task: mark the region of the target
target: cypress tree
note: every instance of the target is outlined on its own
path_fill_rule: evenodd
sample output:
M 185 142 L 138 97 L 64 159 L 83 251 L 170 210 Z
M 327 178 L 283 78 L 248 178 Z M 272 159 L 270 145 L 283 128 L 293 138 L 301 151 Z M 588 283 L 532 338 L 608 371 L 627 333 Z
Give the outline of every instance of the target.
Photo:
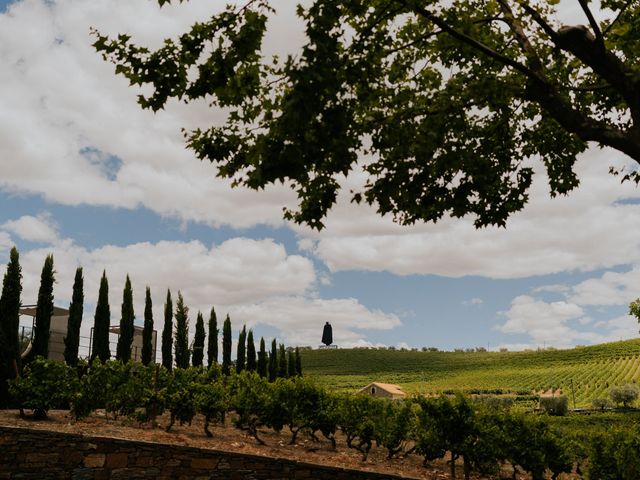
M 296 376 L 296 367 L 295 362 L 294 351 L 293 349 L 289 349 L 287 353 L 287 376 L 288 378 L 292 378 Z
M 198 311 L 196 323 L 194 340 L 193 344 L 192 363 L 193 366 L 202 366 L 203 362 L 204 354 L 205 332 L 204 323 L 202 312 Z
M 134 329 L 134 321 L 135 317 L 134 313 L 131 282 L 128 274 L 127 273 L 123 295 L 123 301 L 121 307 L 120 333 L 118 338 L 116 355 L 116 359 L 124 363 L 128 362 L 131 358 Z
M 49 348 L 50 328 L 51 317 L 53 314 L 53 287 L 54 283 L 53 256 L 51 254 L 46 257 L 42 270 L 36 310 L 35 323 L 35 328 L 32 347 L 29 357 L 29 361 L 36 356 L 48 357 Z
M 246 325 L 244 325 L 239 335 L 237 347 L 236 372 L 238 373 L 242 372 L 245 368 L 246 362 Z
M 19 371 L 20 369 L 19 315 L 22 288 L 21 281 L 22 277 L 18 249 L 14 246 L 10 252 L 10 257 L 3 280 L 2 292 L 0 296 L 0 407 L 6 407 L 8 400 L 8 384 L 5 380 L 15 378 L 14 360 Z
M 300 352 L 298 347 L 296 347 L 295 352 L 295 363 L 296 375 L 298 376 L 302 376 L 302 368 Z
M 257 372 L 259 376 L 263 378 L 267 377 L 268 370 L 267 365 L 267 354 L 264 339 L 262 336 L 260 340 L 260 345 L 258 355 L 257 368 Z
M 287 359 L 284 344 L 280 344 L 278 354 L 278 365 L 277 376 L 280 378 L 287 378 Z
M 268 372 L 268 378 L 270 382 L 274 382 L 277 377 L 278 367 L 278 357 L 276 340 L 275 337 L 272 341 L 270 355 L 269 353 Z
M 214 307 L 212 307 L 208 324 L 208 348 L 207 352 L 208 360 L 208 368 L 214 363 L 218 363 L 218 337 L 219 331 L 217 325 L 217 319 Z
M 64 339 L 65 347 L 64 354 L 65 362 L 70 366 L 76 366 L 78 359 L 79 342 L 80 330 L 83 313 L 83 304 L 84 300 L 83 285 L 83 268 L 79 266 L 76 270 L 73 287 L 72 299 L 69 308 L 69 314 L 67 324 L 67 333 Z
M 92 344 L 91 361 L 97 357 L 103 362 L 109 360 L 111 355 L 109 343 L 110 310 L 108 296 L 108 281 L 104 270 L 101 280 L 94 318 L 94 326 Z
M 231 362 L 232 339 L 231 324 L 230 319 L 228 313 L 223 324 L 223 331 L 222 346 L 223 350 L 222 355 L 222 373 L 227 376 L 230 374 Z
M 176 305 L 175 320 L 176 318 L 175 335 L 175 339 L 174 350 L 176 366 L 183 369 L 188 368 L 190 354 L 188 346 L 188 308 L 184 305 L 184 301 L 180 291 L 179 291 Z
M 152 343 L 154 322 L 153 323 L 152 301 L 149 287 L 147 285 L 145 295 L 144 324 L 142 336 L 142 345 L 141 360 L 144 365 L 149 365 L 153 360 L 155 363 L 155 358 L 152 358 L 153 354 L 153 347 Z
M 173 324 L 172 320 L 173 314 L 173 305 L 170 291 L 168 288 L 167 292 L 167 296 L 164 308 L 164 322 L 162 336 L 162 364 L 167 370 L 171 371 L 173 366 L 173 358 L 172 354 L 173 348 Z
M 247 354 L 246 369 L 251 372 L 256 371 L 257 366 L 256 359 L 256 353 L 254 339 L 252 330 L 249 330 L 247 337 Z

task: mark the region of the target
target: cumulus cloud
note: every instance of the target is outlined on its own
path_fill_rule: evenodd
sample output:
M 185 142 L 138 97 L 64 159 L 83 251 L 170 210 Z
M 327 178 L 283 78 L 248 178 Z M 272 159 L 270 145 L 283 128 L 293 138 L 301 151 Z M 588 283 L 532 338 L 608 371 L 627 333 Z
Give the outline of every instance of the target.
M 51 201 L 68 205 L 87 204 L 131 208 L 142 205 L 159 214 L 216 226 L 223 224 L 244 228 L 258 223 L 282 225 L 282 206 L 290 204 L 295 194 L 283 187 L 272 187 L 261 193 L 240 189 L 231 190 L 229 181 L 216 178 L 215 167 L 200 162 L 185 147 L 181 129 L 208 125 L 224 117 L 224 112 L 211 109 L 204 101 L 189 107 L 172 101 L 164 111 L 155 114 L 140 109 L 136 102 L 137 90 L 128 86 L 126 80 L 113 74 L 113 66 L 103 61 L 91 46 L 90 25 L 109 35 L 127 31 L 144 44 L 158 47 L 164 37 L 180 34 L 194 21 L 206 17 L 223 6 L 202 0 L 195 0 L 183 5 L 168 5 L 160 9 L 156 2 L 117 0 L 96 0 L 91 2 L 30 0 L 12 4 L 7 13 L 0 15 L 0 80 L 7 95 L 0 96 L 0 143 L 3 147 L 3 161 L 0 165 L 0 188 L 6 191 L 38 194 Z M 290 43 L 295 36 L 294 7 L 283 4 L 275 26 L 289 21 L 289 29 L 275 28 L 270 42 L 278 48 L 286 36 Z
M 531 338 L 531 343 L 519 345 L 527 348 L 544 346 L 569 347 L 578 343 L 601 343 L 637 337 L 637 320 L 628 315 L 619 316 L 609 319 L 594 322 L 591 318 L 586 315 L 584 309 L 578 304 L 564 301 L 552 302 L 546 302 L 527 295 L 523 295 L 514 298 L 508 311 L 500 313 L 507 318 L 505 323 L 496 327 L 500 331 L 507 334 L 525 334 Z M 577 327 L 590 326 L 588 331 Z M 516 344 L 508 346 L 514 350 Z
M 45 213 L 36 217 L 28 215 L 23 216 L 18 219 L 8 221 L 0 225 L 0 229 L 15 234 L 20 238 L 27 241 L 42 243 L 54 243 L 58 238 L 58 234 L 57 229 L 49 214 Z

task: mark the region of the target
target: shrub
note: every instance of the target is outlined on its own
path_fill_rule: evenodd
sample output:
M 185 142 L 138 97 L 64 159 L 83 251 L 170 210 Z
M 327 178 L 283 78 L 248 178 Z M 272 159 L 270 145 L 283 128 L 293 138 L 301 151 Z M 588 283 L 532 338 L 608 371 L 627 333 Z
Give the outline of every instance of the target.
M 35 418 L 40 419 L 46 419 L 48 411 L 53 408 L 59 408 L 67 405 L 74 396 L 79 387 L 75 371 L 62 362 L 42 358 L 38 356 L 24 368 L 23 375 L 10 382 L 10 393 L 20 404 L 21 416 L 24 408 L 31 409 Z
M 635 480 L 640 478 L 640 429 L 637 425 L 633 428 L 618 429 L 611 432 L 596 436 L 592 439 L 589 451 L 589 460 L 588 479 L 593 480 Z
M 568 398 L 563 395 L 562 396 L 544 397 L 540 397 L 540 400 L 539 400 L 541 408 L 548 414 L 554 416 L 565 416 L 568 412 Z
M 593 398 L 591 404 L 594 409 L 599 409 L 602 413 L 603 411 L 611 406 L 611 401 L 607 398 L 603 397 Z
M 635 402 L 640 394 L 640 390 L 636 384 L 626 384 L 622 386 L 615 386 L 610 389 L 609 394 L 613 402 L 618 405 L 621 404 L 626 408 L 632 403 Z

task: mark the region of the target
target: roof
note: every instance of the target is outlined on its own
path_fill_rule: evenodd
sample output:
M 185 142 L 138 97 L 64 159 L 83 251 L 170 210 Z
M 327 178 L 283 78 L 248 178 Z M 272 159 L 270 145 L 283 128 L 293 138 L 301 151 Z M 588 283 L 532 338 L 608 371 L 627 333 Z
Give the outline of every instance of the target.
M 19 310 L 19 315 L 25 315 L 35 317 L 36 313 L 37 306 L 33 305 L 22 306 Z M 69 310 L 60 307 L 54 306 L 53 309 L 53 316 L 64 316 L 69 314 Z
M 406 394 L 399 385 L 391 384 L 377 382 L 372 382 L 358 391 L 362 392 L 373 386 L 381 389 L 393 395 L 400 395 L 405 396 Z

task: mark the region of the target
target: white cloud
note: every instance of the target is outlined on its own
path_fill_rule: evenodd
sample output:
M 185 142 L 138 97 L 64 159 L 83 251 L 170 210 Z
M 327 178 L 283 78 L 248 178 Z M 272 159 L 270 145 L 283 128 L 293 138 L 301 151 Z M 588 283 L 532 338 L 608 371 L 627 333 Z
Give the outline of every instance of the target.
M 180 127 L 206 126 L 225 114 L 211 109 L 204 101 L 189 107 L 172 101 L 165 110 L 155 114 L 140 109 L 135 100 L 138 92 L 113 72 L 113 66 L 103 61 L 91 46 L 90 25 L 105 33 L 129 32 L 141 43 L 158 47 L 163 37 L 180 34 L 194 21 L 206 17 L 223 6 L 203 0 L 159 8 L 156 2 L 120 0 L 97 0 L 90 2 L 29 0 L 14 4 L 8 13 L 0 15 L 0 80 L 7 95 L 0 96 L 0 140 L 4 159 L 0 166 L 0 187 L 6 191 L 40 194 L 48 200 L 67 205 L 87 204 L 131 208 L 142 205 L 158 213 L 217 226 L 223 224 L 246 227 L 260 223 L 279 225 L 283 223 L 281 206 L 290 204 L 295 194 L 283 187 L 273 187 L 261 192 L 230 188 L 230 181 L 215 178 L 216 169 L 212 165 L 201 163 L 185 147 Z M 273 45 L 292 44 L 291 33 L 297 31 L 292 20 L 295 7 L 284 5 L 275 25 L 288 22 L 288 28 L 275 29 L 270 41 Z M 105 165 L 115 158 L 120 160 L 116 169 Z
M 569 296 L 570 301 L 584 305 L 628 305 L 631 301 L 640 296 L 640 267 L 636 265 L 630 271 L 624 272 L 606 272 L 599 278 L 594 278 L 586 280 L 573 287 Z
M 21 239 L 33 242 L 46 243 L 54 243 L 58 238 L 58 234 L 57 229 L 49 214 L 45 213 L 36 217 L 28 215 L 23 216 L 16 220 L 11 220 L 0 225 L 0 230 L 4 230 L 12 233 L 16 235 Z
M 311 299 L 298 296 L 294 297 L 273 298 L 257 304 L 245 304 L 229 307 L 231 318 L 240 323 L 245 323 L 249 326 L 258 325 L 267 325 L 277 328 L 287 344 L 319 346 L 325 321 L 329 321 L 333 328 L 333 342 L 341 347 L 365 346 L 370 344 L 366 341 L 364 330 L 388 330 L 402 325 L 400 319 L 395 315 L 376 310 L 370 310 L 353 298 L 339 299 Z
M 479 306 L 483 304 L 484 302 L 481 298 L 475 297 L 468 300 L 466 300 L 462 301 L 462 304 L 466 306 Z

